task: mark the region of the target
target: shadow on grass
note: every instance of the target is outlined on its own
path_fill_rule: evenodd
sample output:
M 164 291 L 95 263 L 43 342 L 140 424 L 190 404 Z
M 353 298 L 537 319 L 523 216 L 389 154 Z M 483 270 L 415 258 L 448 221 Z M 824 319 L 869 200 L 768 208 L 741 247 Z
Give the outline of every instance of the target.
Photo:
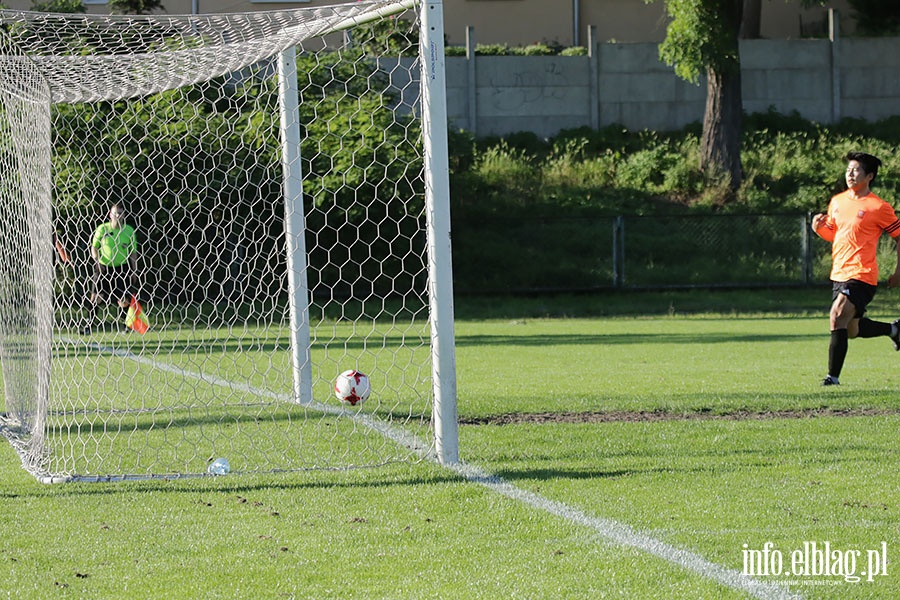
M 555 346 L 578 345 L 623 345 L 646 344 L 675 344 L 680 345 L 730 343 L 753 343 L 794 342 L 805 339 L 826 339 L 822 334 L 740 334 L 726 333 L 676 334 L 661 332 L 657 334 L 592 334 L 588 335 L 568 334 L 527 336 L 529 335 L 488 335 L 456 336 L 456 346 Z
M 605 423 L 654 423 L 666 421 L 767 421 L 791 419 L 806 419 L 826 417 L 864 417 L 900 415 L 900 406 L 896 406 L 892 391 L 881 390 L 885 395 L 886 402 L 876 407 L 869 397 L 857 407 L 850 403 L 845 406 L 829 406 L 822 402 L 821 394 L 795 395 L 788 396 L 775 394 L 767 396 L 771 401 L 783 403 L 791 397 L 797 400 L 791 408 L 773 408 L 774 404 L 761 403 L 754 407 L 744 404 L 724 404 L 715 408 L 707 406 L 693 406 L 689 403 L 693 396 L 681 396 L 685 402 L 679 409 L 656 409 L 634 410 L 620 409 L 573 412 L 569 411 L 508 413 L 478 417 L 461 416 L 458 424 L 468 426 L 546 425 L 559 424 L 581 425 Z M 726 396 L 733 400 L 744 400 L 746 394 Z M 753 396 L 761 400 L 764 396 Z
M 785 458 L 785 448 L 775 448 L 767 450 L 748 448 L 725 451 L 694 452 L 685 454 L 676 454 L 663 450 L 652 453 L 643 453 L 638 456 L 645 464 L 629 467 L 615 466 L 605 470 L 602 466 L 579 468 L 541 468 L 525 467 L 521 469 L 507 468 L 494 471 L 496 476 L 507 481 L 534 481 L 615 479 L 646 476 L 701 475 L 719 476 L 734 473 L 744 476 L 756 469 L 764 470 L 800 460 Z M 823 449 L 815 454 L 805 448 L 802 460 L 805 468 L 831 469 L 843 464 L 850 465 L 858 464 L 862 457 L 881 451 L 881 449 L 857 444 L 849 444 Z M 604 454 L 598 451 L 598 460 L 627 460 L 630 456 L 626 453 Z
M 31 491 L 0 491 L 0 499 L 96 496 L 138 494 L 154 494 L 160 492 L 182 494 L 234 494 L 258 492 L 267 490 L 284 491 L 300 491 L 310 489 L 384 489 L 388 487 L 435 485 L 458 483 L 463 479 L 453 473 L 440 474 L 432 476 L 414 476 L 400 477 L 393 475 L 364 481 L 354 480 L 335 481 L 331 479 L 316 481 L 277 481 L 278 478 L 312 477 L 326 473 L 350 469 L 311 469 L 306 471 L 293 471 L 289 473 L 239 474 L 225 476 L 158 479 L 143 481 L 86 482 L 50 484 L 36 483 Z M 247 478 L 267 478 L 263 481 L 248 483 Z M 364 468 L 367 470 L 384 469 L 382 465 Z M 353 468 L 357 471 L 363 468 Z
M 94 430 L 105 431 L 114 423 L 123 433 L 156 431 L 163 435 L 168 430 L 183 431 L 221 425 L 238 426 L 245 424 L 261 430 L 269 425 L 314 424 L 333 424 L 338 421 L 349 423 L 358 415 L 349 409 L 339 413 L 327 413 L 297 405 L 281 403 L 239 405 L 238 404 L 211 404 L 192 406 L 176 405 L 131 410 L 123 409 L 85 409 L 55 413 L 56 418 L 62 415 L 70 418 L 62 423 L 51 422 L 46 429 L 49 438 L 69 435 L 72 430 L 90 432 Z M 406 411 L 376 410 L 360 414 L 375 419 L 386 426 L 398 427 L 416 425 L 430 422 L 430 415 Z M 241 408 L 271 408 L 270 412 L 241 412 Z M 127 430 L 120 426 L 125 423 L 129 424 Z
M 677 334 L 662 332 L 656 334 L 592 334 L 582 335 L 569 333 L 554 335 L 456 335 L 456 347 L 501 346 L 556 346 L 665 344 L 690 345 L 698 344 L 791 342 L 805 340 L 826 339 L 828 334 L 737 334 L 725 332 L 719 333 Z M 253 352 L 265 354 L 290 351 L 289 339 L 252 344 L 238 339 L 213 339 L 201 341 L 168 341 L 155 343 L 144 340 L 119 342 L 110 340 L 108 344 L 85 340 L 85 345 L 75 346 L 70 345 L 57 359 L 69 359 L 92 356 L 115 358 L 113 352 L 127 352 L 142 356 L 149 352 L 154 357 L 169 355 L 182 356 L 213 356 Z M 313 351 L 323 351 L 331 347 L 343 352 L 368 350 L 372 348 L 372 340 L 364 337 L 355 337 L 347 339 L 336 339 L 333 344 L 318 342 L 311 345 Z M 386 341 L 395 340 L 398 347 L 402 341 L 400 337 L 384 337 Z M 420 346 L 423 352 L 427 350 L 427 343 L 423 342 Z

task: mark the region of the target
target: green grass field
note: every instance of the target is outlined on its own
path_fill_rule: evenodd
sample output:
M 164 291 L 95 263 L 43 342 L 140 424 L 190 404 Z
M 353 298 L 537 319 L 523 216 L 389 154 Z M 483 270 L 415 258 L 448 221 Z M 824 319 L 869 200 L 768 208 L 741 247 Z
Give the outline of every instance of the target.
M 0 443 L 0 594 L 18 598 L 765 598 L 788 597 L 859 599 L 900 597 L 895 561 L 900 527 L 897 439 L 900 423 L 900 358 L 887 339 L 852 340 L 841 388 L 821 388 L 828 342 L 825 291 L 673 294 L 530 299 L 504 305 L 488 301 L 458 302 L 457 341 L 461 468 L 448 469 L 425 461 L 376 468 L 149 482 L 41 484 L 23 470 L 10 445 Z M 883 292 L 872 306 L 883 311 L 900 310 L 892 292 Z M 830 549 L 827 574 L 815 560 L 812 544 Z M 755 578 L 740 577 L 752 556 Z M 781 576 L 762 571 L 781 559 Z

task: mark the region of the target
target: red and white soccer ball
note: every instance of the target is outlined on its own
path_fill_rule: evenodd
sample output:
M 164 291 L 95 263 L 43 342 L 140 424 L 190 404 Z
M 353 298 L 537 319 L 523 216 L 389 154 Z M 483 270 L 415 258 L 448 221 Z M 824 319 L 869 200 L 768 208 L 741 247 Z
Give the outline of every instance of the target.
M 369 396 L 371 392 L 371 387 L 369 379 L 365 374 L 355 370 L 348 370 L 343 372 L 337 377 L 334 387 L 335 394 L 338 399 L 353 406 L 363 403 Z

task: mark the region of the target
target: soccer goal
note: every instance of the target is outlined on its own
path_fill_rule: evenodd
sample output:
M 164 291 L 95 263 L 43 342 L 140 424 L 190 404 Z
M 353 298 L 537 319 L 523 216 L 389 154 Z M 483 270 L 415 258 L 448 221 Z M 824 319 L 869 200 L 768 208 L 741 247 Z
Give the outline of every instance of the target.
M 0 10 L 0 362 L 3 384 L 0 402 L 0 430 L 18 452 L 25 468 L 42 481 L 97 481 L 205 476 L 216 459 L 226 459 L 231 473 L 262 473 L 326 468 L 343 469 L 433 458 L 448 464 L 458 460 L 442 11 L 441 1 L 373 0 L 302 9 L 234 14 L 167 16 L 100 16 Z M 95 288 L 94 232 L 109 219 L 113 204 L 136 233 L 137 251 L 123 269 L 124 288 Z M 334 378 L 349 368 L 368 374 L 372 394 L 354 406 L 335 397 Z M 133 325 L 137 306 L 147 331 Z M 137 301 L 117 304 L 120 294 Z

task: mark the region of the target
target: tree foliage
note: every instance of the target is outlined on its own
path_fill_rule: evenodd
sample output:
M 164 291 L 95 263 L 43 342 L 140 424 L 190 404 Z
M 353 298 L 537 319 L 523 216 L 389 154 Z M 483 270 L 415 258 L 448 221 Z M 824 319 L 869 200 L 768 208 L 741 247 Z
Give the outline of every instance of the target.
M 49 0 L 45 2 L 34 2 L 32 5 L 32 11 L 59 13 L 86 13 L 87 9 L 84 5 L 82 0 Z
M 85 243 L 85 227 L 113 201 L 125 202 L 150 250 L 144 260 L 156 277 L 147 291 L 156 298 L 187 299 L 189 294 L 203 293 L 214 298 L 231 297 L 235 290 L 216 287 L 230 281 L 225 270 L 238 253 L 250 273 L 271 273 L 283 268 L 284 205 L 276 83 L 263 71 L 257 76 L 246 76 L 238 83 L 227 78 L 125 102 L 105 102 L 54 106 L 54 169 L 57 218 L 64 238 Z M 373 286 L 394 286 L 399 282 L 385 280 L 391 273 L 414 272 L 389 261 L 417 260 L 407 246 L 417 233 L 424 202 L 423 190 L 413 186 L 422 167 L 418 151 L 411 144 L 419 135 L 411 118 L 395 120 L 394 99 L 374 62 L 345 52 L 298 56 L 298 79 L 302 97 L 299 109 L 302 133 L 301 157 L 310 241 L 311 264 L 329 265 L 329 248 L 339 248 L 363 268 Z M 325 267 L 309 275 L 311 287 L 323 281 L 338 293 L 343 293 L 339 267 Z M 247 286 L 264 297 L 277 295 L 280 279 L 269 276 Z M 365 259 L 374 254 L 391 258 L 378 268 Z M 201 276 L 211 278 L 207 287 L 185 285 Z M 393 242 L 378 230 L 386 226 L 395 228 Z M 406 251 L 384 247 L 391 244 L 407 244 Z
M 900 35 L 900 3 L 896 0 L 848 0 L 857 23 L 858 34 L 872 36 Z
M 351 33 L 352 40 L 363 48 L 367 56 L 378 57 L 417 56 L 419 33 L 414 24 L 406 19 L 393 17 L 367 23 L 353 29 Z
M 660 46 L 660 58 L 667 64 L 673 66 L 676 74 L 688 81 L 697 83 L 700 76 L 711 70 L 718 72 L 733 72 L 740 69 L 740 62 L 736 32 L 741 22 L 734 23 L 733 10 L 728 9 L 734 4 L 734 0 L 666 0 L 667 11 L 671 19 L 664 42 Z
M 148 14 L 155 10 L 164 10 L 161 0 L 109 0 L 108 5 L 111 14 L 129 15 L 127 14 L 138 15 Z

